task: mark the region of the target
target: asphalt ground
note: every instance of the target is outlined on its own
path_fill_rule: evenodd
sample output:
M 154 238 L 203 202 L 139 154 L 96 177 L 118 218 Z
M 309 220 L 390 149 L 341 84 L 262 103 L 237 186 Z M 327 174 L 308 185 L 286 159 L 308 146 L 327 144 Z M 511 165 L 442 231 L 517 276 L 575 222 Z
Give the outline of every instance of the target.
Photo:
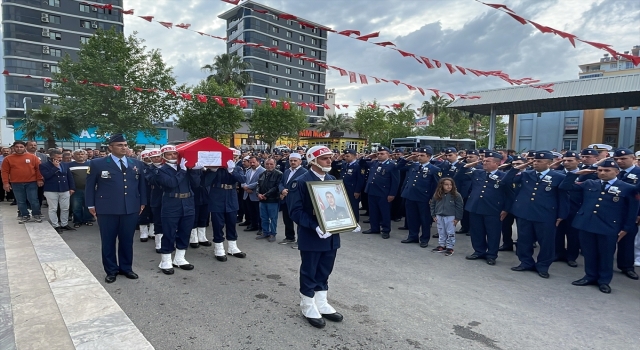
M 314 329 L 300 314 L 298 286 L 299 253 L 288 245 L 255 240 L 255 232 L 243 232 L 240 226 L 238 247 L 248 255 L 245 259 L 230 257 L 226 263 L 214 260 L 213 247 L 189 248 L 185 257 L 196 267 L 191 271 L 176 270 L 172 276 L 163 275 L 158 267 L 160 259 L 151 240 L 145 244 L 135 239 L 134 271 L 141 277 L 137 280 L 129 280 L 120 275 L 114 284 L 104 284 L 98 227 L 84 226 L 77 231 L 62 233 L 64 240 L 87 266 L 156 349 L 508 349 L 637 349 L 640 343 L 640 282 L 631 280 L 617 272 L 611 284 L 612 294 L 602 294 L 596 286 L 576 287 L 569 283 L 584 276 L 582 258 L 577 269 L 562 263 L 553 263 L 549 279 L 543 279 L 533 272 L 513 272 L 509 268 L 519 264 L 514 252 L 501 253 L 495 266 L 488 266 L 484 260 L 468 261 L 463 257 L 472 252 L 469 237 L 458 234 L 454 254 L 448 257 L 430 251 L 438 242 L 433 237 L 425 250 L 416 244 L 400 244 L 407 231 L 395 230 L 399 223 L 392 223 L 391 239 L 384 240 L 378 235 L 342 234 L 342 243 L 329 284 L 329 302 L 345 317 L 342 323 L 327 322 L 325 329 Z M 283 238 L 284 228 L 280 220 L 278 242 Z

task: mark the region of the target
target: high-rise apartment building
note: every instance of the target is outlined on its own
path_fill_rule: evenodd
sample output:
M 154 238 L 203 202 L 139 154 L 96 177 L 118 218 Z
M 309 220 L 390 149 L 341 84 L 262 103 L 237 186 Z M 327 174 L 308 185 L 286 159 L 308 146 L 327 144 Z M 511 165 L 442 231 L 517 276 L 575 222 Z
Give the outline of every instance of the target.
M 579 74 L 579 79 L 585 79 L 606 76 L 629 74 L 640 73 L 640 67 L 635 67 L 631 61 L 623 57 L 617 60 L 612 57 L 606 52 L 599 60 L 598 62 L 579 65 L 581 71 Z M 631 51 L 625 51 L 624 54 L 630 54 L 633 56 L 640 56 L 640 45 L 635 45 Z
M 315 63 L 240 44 L 230 43 L 236 39 L 240 39 L 248 43 L 255 43 L 293 53 L 301 53 L 308 57 L 312 57 L 326 64 L 327 54 L 327 32 L 319 28 L 324 27 L 305 19 L 289 20 L 276 17 L 285 12 L 268 7 L 252 1 L 247 1 L 218 16 L 227 21 L 228 53 L 238 55 L 252 65 L 248 71 L 252 79 L 244 94 L 249 101 L 268 97 L 274 100 L 290 100 L 294 103 L 301 102 L 317 104 L 325 104 L 325 93 L 326 71 Z M 310 125 L 316 123 L 326 112 L 320 107 L 315 112 L 305 108 Z M 314 27 L 302 25 L 298 21 L 304 22 Z M 252 10 L 269 11 L 264 13 Z
M 71 0 L 2 0 L 2 15 L 4 54 L 4 67 L 9 73 L 5 80 L 6 116 L 9 123 L 24 117 L 23 99 L 28 96 L 32 101 L 32 108 L 38 108 L 42 104 L 55 103 L 56 95 L 52 93 L 51 84 L 39 79 L 21 78 L 10 74 L 30 75 L 34 78 L 51 77 L 52 73 L 58 71 L 58 63 L 67 53 L 74 60 L 82 44 L 88 40 L 97 29 L 110 30 L 113 26 L 119 33 L 123 31 L 122 0 L 94 0 L 90 3 L 112 4 L 115 10 L 103 9 L 83 2 Z

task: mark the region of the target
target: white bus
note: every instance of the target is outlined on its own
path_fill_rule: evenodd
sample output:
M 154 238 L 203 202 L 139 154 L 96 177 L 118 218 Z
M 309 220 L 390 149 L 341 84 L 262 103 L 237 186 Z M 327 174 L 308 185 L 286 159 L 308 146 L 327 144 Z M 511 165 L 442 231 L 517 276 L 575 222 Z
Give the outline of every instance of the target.
M 435 136 L 412 136 L 404 138 L 392 138 L 391 145 L 393 149 L 402 148 L 406 151 L 418 147 L 431 146 L 436 154 L 440 152 L 445 148 L 450 147 L 454 147 L 458 150 L 463 150 L 476 149 L 476 141 L 471 139 L 460 139 L 442 138 Z

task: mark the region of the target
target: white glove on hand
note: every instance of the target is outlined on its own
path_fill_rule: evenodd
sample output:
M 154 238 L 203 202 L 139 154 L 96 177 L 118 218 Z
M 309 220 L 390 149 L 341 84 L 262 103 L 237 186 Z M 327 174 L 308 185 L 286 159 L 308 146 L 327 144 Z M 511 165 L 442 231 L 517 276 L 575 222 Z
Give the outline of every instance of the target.
M 352 232 L 356 233 L 361 232 L 361 226 L 358 224 L 357 226 Z
M 181 169 L 186 171 L 187 170 L 186 167 L 187 160 L 184 158 L 182 158 L 180 162 L 180 167 Z
M 232 173 L 234 170 L 236 166 L 236 163 L 232 161 L 234 160 L 230 160 L 226 162 L 227 167 L 227 171 L 230 173 Z
M 200 163 L 198 162 L 197 161 L 192 169 L 197 170 L 202 169 L 205 167 Z
M 319 226 L 315 228 L 317 233 L 321 239 L 325 239 L 331 236 L 333 234 L 329 233 L 325 233 L 321 230 Z

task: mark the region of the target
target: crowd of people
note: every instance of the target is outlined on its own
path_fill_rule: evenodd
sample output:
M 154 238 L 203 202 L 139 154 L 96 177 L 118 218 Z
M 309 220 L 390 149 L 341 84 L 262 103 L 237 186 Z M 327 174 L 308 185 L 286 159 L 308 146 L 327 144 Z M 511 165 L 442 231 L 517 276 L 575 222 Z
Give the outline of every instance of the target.
M 354 149 L 332 150 L 324 146 L 251 152 L 233 149 L 234 159 L 215 167 L 187 163 L 172 144 L 136 153 L 129 149 L 123 135 L 117 134 L 110 137 L 108 150 L 75 150 L 50 149 L 45 156 L 35 150 L 35 142 L 16 141 L 12 147 L 3 149 L 2 176 L 4 192 L 16 198 L 20 222 L 42 221 L 38 188 L 49 205 L 48 216 L 52 226 L 61 232 L 99 223 L 102 244 L 102 257 L 107 283 L 114 283 L 118 274 L 135 280 L 138 276 L 132 269 L 134 234 L 138 229 L 141 242 L 152 240 L 161 257 L 160 270 L 168 275 L 195 267 L 186 260 L 186 249 L 212 245 L 214 258 L 223 263 L 229 256 L 244 258 L 247 254 L 238 248 L 237 226 L 256 233 L 256 239 L 275 243 L 281 211 L 285 237 L 277 243 L 299 249 L 301 254 L 300 291 L 302 312 L 312 326 L 324 327 L 324 320 L 341 321 L 342 317 L 327 301 L 328 282 L 340 243 L 339 236 L 322 230 L 317 215 L 342 215 L 336 211 L 316 213 L 305 182 L 342 179 L 356 226 L 353 232 L 390 238 L 391 221 L 405 223 L 397 229 L 408 231 L 403 243 L 429 247 L 431 225 L 436 224 L 438 242 L 431 250 L 450 256 L 454 253 L 456 233 L 470 236 L 473 251 L 464 258 L 471 260 L 484 260 L 490 266 L 496 265 L 499 252 L 515 250 L 520 263 L 512 271 L 533 271 L 543 278 L 548 278 L 551 263 L 561 261 L 574 268 L 581 253 L 584 257 L 585 276 L 571 283 L 578 286 L 596 285 L 601 292 L 610 294 L 614 260 L 622 274 L 634 280 L 639 279 L 633 266 L 640 266 L 640 240 L 637 235 L 640 218 L 638 154 L 626 148 L 613 149 L 606 145 L 593 145 L 578 152 L 529 151 L 520 155 L 508 150 L 458 150 L 451 147 L 435 152 L 429 145 L 409 150 L 380 147 L 374 152 L 359 153 Z M 207 237 L 207 227 L 212 224 L 213 245 Z M 515 221 L 519 238 L 514 242 L 512 232 Z

